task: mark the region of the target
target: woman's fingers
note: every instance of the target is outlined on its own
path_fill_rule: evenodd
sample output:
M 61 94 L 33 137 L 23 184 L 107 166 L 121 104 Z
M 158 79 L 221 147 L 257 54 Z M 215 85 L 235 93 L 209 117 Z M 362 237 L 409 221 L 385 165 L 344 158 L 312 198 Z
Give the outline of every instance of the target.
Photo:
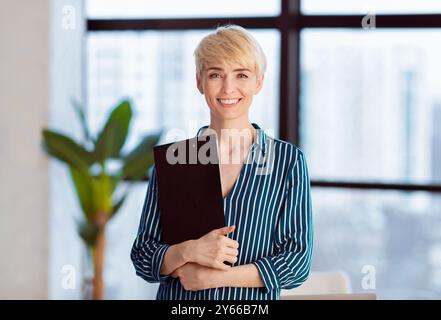
M 239 245 L 240 244 L 236 241 L 232 239 L 225 237 L 223 240 L 226 246 L 234 249 L 238 249 Z
M 193 254 L 194 257 L 192 261 L 208 267 L 224 270 L 228 270 L 230 266 L 224 264 L 223 261 L 233 263 L 237 262 L 239 243 L 236 241 L 227 237 L 227 234 L 235 230 L 235 226 L 233 225 L 213 230 L 196 241 L 197 245 L 194 247 Z
M 228 247 L 225 250 L 225 254 L 229 256 L 237 256 L 238 254 L 238 250 L 234 248 Z
M 224 261 L 226 261 L 230 263 L 236 263 L 238 259 L 237 258 L 236 256 L 228 255 L 227 254 L 224 258 Z
M 231 225 L 233 226 L 228 226 L 218 229 L 213 230 L 212 232 L 213 232 L 220 235 L 226 235 L 231 232 L 234 231 L 235 227 L 235 225 Z

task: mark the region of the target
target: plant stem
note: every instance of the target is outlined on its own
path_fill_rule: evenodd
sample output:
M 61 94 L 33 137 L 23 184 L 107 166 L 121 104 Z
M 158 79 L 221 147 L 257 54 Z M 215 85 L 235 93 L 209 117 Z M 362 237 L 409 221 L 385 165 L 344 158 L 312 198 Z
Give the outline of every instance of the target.
M 93 300 L 102 300 L 104 297 L 104 281 L 103 276 L 104 266 L 105 244 L 105 224 L 100 226 L 98 232 L 94 250 L 94 269 L 93 292 Z

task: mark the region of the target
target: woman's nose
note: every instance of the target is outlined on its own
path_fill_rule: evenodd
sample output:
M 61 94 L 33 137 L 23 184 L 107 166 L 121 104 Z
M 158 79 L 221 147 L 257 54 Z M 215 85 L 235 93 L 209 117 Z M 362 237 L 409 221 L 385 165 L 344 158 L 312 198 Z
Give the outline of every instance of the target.
M 234 92 L 235 91 L 234 86 L 234 82 L 230 79 L 227 77 L 226 77 L 223 82 L 223 90 L 225 94 L 230 94 Z

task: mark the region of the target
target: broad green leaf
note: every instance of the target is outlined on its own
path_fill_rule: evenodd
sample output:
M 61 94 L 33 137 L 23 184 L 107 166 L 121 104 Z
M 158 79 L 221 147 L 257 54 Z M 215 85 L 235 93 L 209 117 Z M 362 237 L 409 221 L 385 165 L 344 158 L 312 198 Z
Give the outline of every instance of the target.
M 44 129 L 42 133 L 43 135 L 43 147 L 48 154 L 69 165 L 74 166 L 78 168 L 85 168 L 89 166 L 94 163 L 94 158 L 92 154 L 85 149 L 85 148 L 78 144 L 70 138 L 64 135 L 50 130 Z
M 115 186 L 114 180 L 108 176 L 104 174 L 97 177 L 94 177 L 93 182 L 93 192 L 94 202 L 95 206 L 94 211 L 95 214 L 102 212 L 106 213 L 110 215 L 112 210 L 112 196 Z
M 76 112 L 82 127 L 84 136 L 87 141 L 92 140 L 91 137 L 87 124 L 86 117 L 84 112 L 84 108 L 81 106 L 79 102 L 74 99 L 71 100 L 71 101 L 74 108 Z
M 125 180 L 129 178 L 134 180 L 139 179 L 145 176 L 150 166 L 154 163 L 153 148 L 159 140 L 161 133 L 149 136 L 146 136 L 137 147 L 124 158 L 124 164 L 122 170 L 122 176 Z
M 139 156 L 143 155 L 146 151 L 152 151 L 154 146 L 157 144 L 161 136 L 161 132 L 156 134 L 150 135 L 144 137 L 138 145 L 138 146 L 134 148 L 131 152 L 124 157 L 124 162 L 128 162 L 136 160 Z
M 140 156 L 132 161 L 125 164 L 123 168 L 123 178 L 126 179 L 137 180 L 142 178 L 147 175 L 147 170 L 153 165 L 154 161 L 153 151 L 144 154 Z
M 102 163 L 107 159 L 119 157 L 120 151 L 126 140 L 132 115 L 131 107 L 129 101 L 124 100 L 112 111 L 104 127 L 98 137 L 95 146 L 96 146 L 95 153 L 97 160 Z
M 94 186 L 93 178 L 89 174 L 86 170 L 82 169 L 78 169 L 71 166 L 70 171 L 71 175 L 75 188 L 81 207 L 88 221 L 92 221 L 95 211 Z

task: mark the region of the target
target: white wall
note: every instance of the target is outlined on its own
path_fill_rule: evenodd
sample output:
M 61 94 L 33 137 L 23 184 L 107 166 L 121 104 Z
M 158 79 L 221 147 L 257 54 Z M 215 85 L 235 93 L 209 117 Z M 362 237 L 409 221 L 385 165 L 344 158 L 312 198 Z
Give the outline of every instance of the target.
M 25 299 L 46 298 L 48 293 L 48 196 L 49 192 L 48 171 L 48 162 L 40 147 L 40 129 L 48 123 L 49 86 L 49 0 L 2 0 L 0 14 L 0 299 L 8 299 L 21 298 Z

